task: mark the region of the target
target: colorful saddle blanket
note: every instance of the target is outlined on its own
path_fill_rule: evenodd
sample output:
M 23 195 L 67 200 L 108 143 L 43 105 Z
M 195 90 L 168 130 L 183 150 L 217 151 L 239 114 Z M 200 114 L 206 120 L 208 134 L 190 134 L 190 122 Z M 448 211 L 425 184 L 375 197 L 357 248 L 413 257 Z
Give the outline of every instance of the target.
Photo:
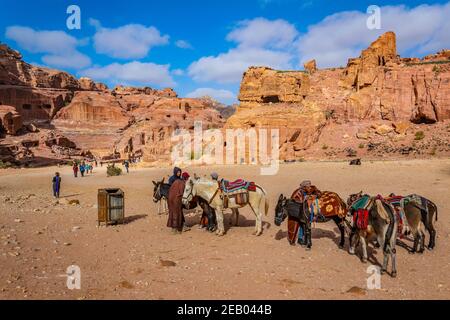
M 256 184 L 253 182 L 248 182 L 244 180 L 240 179 L 237 180 L 232 182 L 226 180 L 222 180 L 220 183 L 220 187 L 223 192 L 226 193 L 233 193 L 249 191 L 255 192 L 256 190 Z
M 385 199 L 385 200 L 393 206 L 395 210 L 398 223 L 398 233 L 400 238 L 404 238 L 403 237 L 409 230 L 408 222 L 405 214 L 404 209 L 405 205 L 409 203 L 412 199 L 413 198 L 401 196 L 392 196 Z
M 356 225 L 358 229 L 362 230 L 366 230 L 368 229 L 369 219 L 369 211 L 365 209 L 357 209 L 359 210 L 355 211 L 353 218 L 353 222 L 355 226 Z
M 354 203 L 353 203 L 351 207 L 350 206 L 351 211 L 357 211 L 360 209 L 368 209 L 369 204 L 370 200 L 370 196 L 366 195 L 365 195 L 362 197 Z

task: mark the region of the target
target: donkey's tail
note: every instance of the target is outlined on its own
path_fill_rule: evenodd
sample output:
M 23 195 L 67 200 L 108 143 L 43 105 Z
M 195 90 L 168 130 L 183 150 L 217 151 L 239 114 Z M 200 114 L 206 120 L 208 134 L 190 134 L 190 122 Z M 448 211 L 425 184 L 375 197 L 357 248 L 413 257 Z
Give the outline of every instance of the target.
M 396 233 L 397 231 L 395 227 L 396 222 L 394 212 L 394 210 L 391 205 L 384 203 L 379 200 L 376 201 L 380 201 L 384 210 L 389 216 L 389 222 L 388 229 L 386 233 L 385 240 L 384 252 L 387 252 L 388 247 L 390 247 L 392 238 L 394 235 L 396 238 Z M 395 248 L 390 248 L 393 249 Z
M 269 215 L 268 214 L 269 208 L 269 202 L 266 196 L 265 198 L 265 216 Z
M 429 201 L 431 205 L 432 205 L 434 209 L 436 214 L 435 219 L 436 223 L 438 220 L 438 208 L 436 204 L 434 202 L 430 201 Z

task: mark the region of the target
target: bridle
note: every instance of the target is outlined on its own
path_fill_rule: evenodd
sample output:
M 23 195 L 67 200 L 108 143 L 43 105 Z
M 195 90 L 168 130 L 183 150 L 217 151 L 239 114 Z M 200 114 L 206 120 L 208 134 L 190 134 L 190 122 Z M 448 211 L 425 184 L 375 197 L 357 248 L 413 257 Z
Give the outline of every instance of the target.
M 190 193 L 186 196 L 183 196 L 182 199 L 183 202 L 190 202 L 193 198 L 194 197 L 193 192 L 194 186 L 192 182 Z M 190 198 L 191 200 L 188 199 Z
M 162 183 L 160 182 L 159 181 L 155 187 L 157 189 L 155 190 L 153 195 L 153 199 L 155 203 L 159 202 L 164 197 L 161 195 L 161 191 Z

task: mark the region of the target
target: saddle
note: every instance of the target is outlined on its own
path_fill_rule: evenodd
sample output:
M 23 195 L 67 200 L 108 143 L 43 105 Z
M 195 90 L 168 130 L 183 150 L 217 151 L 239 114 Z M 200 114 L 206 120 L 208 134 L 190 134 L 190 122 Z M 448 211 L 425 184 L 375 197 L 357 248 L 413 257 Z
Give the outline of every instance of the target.
M 248 204 L 249 200 L 249 192 L 256 192 L 256 185 L 254 182 L 250 182 L 240 179 L 231 182 L 223 179 L 219 183 L 219 187 L 222 191 L 223 197 L 224 208 L 228 208 L 230 199 L 234 199 L 237 205 L 244 205 Z
M 322 215 L 320 207 L 319 200 L 322 194 L 320 190 L 315 186 L 310 184 L 309 181 L 305 181 L 309 183 L 303 182 L 295 197 L 297 199 L 301 202 L 306 206 L 305 211 L 308 213 L 310 222 L 323 222 L 327 219 Z

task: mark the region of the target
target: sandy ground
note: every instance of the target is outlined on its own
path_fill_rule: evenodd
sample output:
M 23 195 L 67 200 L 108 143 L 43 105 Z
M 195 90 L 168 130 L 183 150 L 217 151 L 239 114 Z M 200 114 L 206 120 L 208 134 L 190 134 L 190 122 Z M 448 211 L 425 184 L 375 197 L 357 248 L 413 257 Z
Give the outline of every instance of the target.
M 262 237 L 252 236 L 254 218 L 249 209 L 243 209 L 239 227 L 230 227 L 225 237 L 219 238 L 194 226 L 191 231 L 175 236 L 165 227 L 167 218 L 156 214 L 157 207 L 152 201 L 152 181 L 168 175 L 169 169 L 132 169 L 129 175 L 107 179 L 104 168 L 97 168 L 91 177 L 73 179 L 70 168 L 12 169 L 0 170 L 0 299 L 450 299 L 449 193 L 450 187 L 450 160 L 367 162 L 360 167 L 349 167 L 347 163 L 313 162 L 282 165 L 277 176 L 259 176 L 259 167 L 194 168 L 190 173 L 206 174 L 214 170 L 230 180 L 239 177 L 256 181 L 268 191 L 271 208 L 266 218 Z M 434 252 L 427 251 L 422 255 L 409 255 L 405 249 L 398 247 L 398 278 L 383 276 L 380 290 L 366 290 L 367 268 L 358 258 L 337 247 L 338 237 L 337 229 L 332 222 L 318 225 L 313 231 L 313 250 L 308 252 L 298 246 L 289 246 L 286 237 L 286 223 L 277 228 L 273 222 L 275 202 L 280 193 L 290 194 L 303 179 L 311 179 L 320 189 L 338 192 L 345 200 L 349 194 L 362 190 L 372 194 L 387 194 L 394 192 L 401 194 L 418 193 L 435 201 L 439 208 L 437 248 Z M 96 189 L 104 187 L 119 187 L 125 190 L 127 223 L 119 226 L 97 228 Z M 80 201 L 80 205 L 54 204 L 50 191 L 52 174 L 57 170 L 62 172 L 62 196 Z M 66 267 L 77 264 L 81 269 L 81 290 L 69 290 L 66 285 Z M 188 216 L 189 225 L 199 223 L 200 215 Z M 371 249 L 377 262 L 382 260 L 382 251 Z M 226 216 L 227 225 L 230 218 L 229 211 Z

